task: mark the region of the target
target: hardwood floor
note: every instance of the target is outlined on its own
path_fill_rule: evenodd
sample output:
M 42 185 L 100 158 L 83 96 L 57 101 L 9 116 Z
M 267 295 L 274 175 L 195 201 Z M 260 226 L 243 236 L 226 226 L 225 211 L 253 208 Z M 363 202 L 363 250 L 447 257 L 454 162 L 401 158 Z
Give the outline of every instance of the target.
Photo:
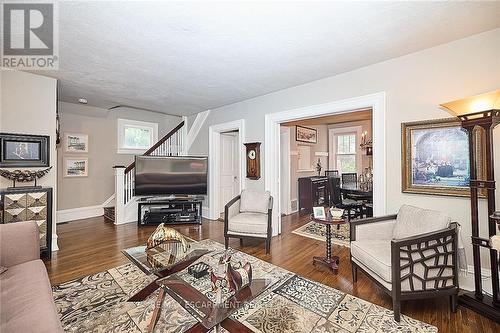
M 121 253 L 122 249 L 143 244 L 155 227 L 137 227 L 134 223 L 116 226 L 100 217 L 57 225 L 59 251 L 53 254 L 53 259 L 46 264 L 52 284 L 58 284 L 82 276 L 99 272 L 129 262 Z M 358 272 L 358 282 L 353 284 L 351 278 L 351 267 L 349 261 L 349 248 L 333 245 L 333 252 L 341 258 L 339 275 L 333 275 L 325 268 L 312 266 L 312 256 L 323 255 L 325 243 L 320 241 L 292 234 L 293 230 L 309 221 L 309 217 L 294 214 L 283 218 L 283 234 L 272 239 L 270 255 L 265 254 L 263 241 L 247 241 L 241 247 L 238 239 L 231 239 L 230 246 L 291 271 L 376 304 L 392 309 L 391 299 L 360 272 Z M 487 333 L 500 332 L 500 325 L 461 306 L 456 314 L 450 312 L 447 298 L 415 301 L 402 302 L 402 313 L 411 317 L 437 326 L 440 332 L 483 332 Z M 223 222 L 204 220 L 202 226 L 187 225 L 174 227 L 180 232 L 194 239 L 200 240 L 209 238 L 223 243 Z

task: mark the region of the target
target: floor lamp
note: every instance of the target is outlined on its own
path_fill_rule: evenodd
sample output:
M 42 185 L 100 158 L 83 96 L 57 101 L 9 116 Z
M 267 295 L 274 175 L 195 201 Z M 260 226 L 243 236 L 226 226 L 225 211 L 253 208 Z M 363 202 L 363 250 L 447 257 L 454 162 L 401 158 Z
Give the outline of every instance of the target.
M 499 268 L 498 261 L 498 251 L 492 248 L 490 239 L 497 234 L 498 211 L 495 215 L 495 188 L 493 142 L 493 130 L 500 122 L 500 90 L 483 94 L 443 104 L 441 106 L 461 120 L 461 126 L 468 132 L 469 142 L 470 183 L 472 238 L 474 274 L 475 292 L 464 293 L 459 296 L 459 303 L 495 321 L 500 322 Z M 486 191 L 488 210 L 488 232 L 489 238 L 481 238 L 478 213 L 478 194 L 479 190 Z M 492 292 L 491 296 L 483 293 L 480 248 L 488 248 L 491 273 Z M 477 164 L 483 158 L 485 158 L 486 179 L 479 179 Z M 476 128 L 482 128 L 484 133 L 484 139 L 474 133 Z

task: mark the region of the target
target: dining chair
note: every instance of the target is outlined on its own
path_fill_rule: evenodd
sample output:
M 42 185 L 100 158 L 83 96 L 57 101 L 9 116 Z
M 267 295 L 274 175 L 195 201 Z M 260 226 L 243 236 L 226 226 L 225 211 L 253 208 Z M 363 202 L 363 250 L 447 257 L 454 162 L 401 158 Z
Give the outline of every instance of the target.
M 347 210 L 348 214 L 347 215 L 349 221 L 354 218 L 361 216 L 362 213 L 363 203 L 358 201 L 343 197 L 341 192 L 340 183 L 340 178 L 330 177 L 328 180 L 328 186 L 330 202 L 330 206 Z
M 328 177 L 334 177 L 338 178 L 339 176 L 339 171 L 337 170 L 325 170 L 325 176 Z
M 342 179 L 342 184 L 353 183 L 357 183 L 357 173 L 342 173 L 341 177 Z

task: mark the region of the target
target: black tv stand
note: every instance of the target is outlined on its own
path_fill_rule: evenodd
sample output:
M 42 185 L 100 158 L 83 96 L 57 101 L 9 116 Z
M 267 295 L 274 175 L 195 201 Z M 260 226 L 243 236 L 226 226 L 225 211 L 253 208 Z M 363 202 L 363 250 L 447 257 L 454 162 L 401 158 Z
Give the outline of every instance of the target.
M 147 198 L 138 199 L 138 226 L 151 225 L 157 225 L 161 223 L 169 224 L 173 225 L 178 224 L 201 224 L 202 206 L 202 202 L 201 198 L 197 198 L 187 197 L 183 198 L 161 197 L 151 197 Z

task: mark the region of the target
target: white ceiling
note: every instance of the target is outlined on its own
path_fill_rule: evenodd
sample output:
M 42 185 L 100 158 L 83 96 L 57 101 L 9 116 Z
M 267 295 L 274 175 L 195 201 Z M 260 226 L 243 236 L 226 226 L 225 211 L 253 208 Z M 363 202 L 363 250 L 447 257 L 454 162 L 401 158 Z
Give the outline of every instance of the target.
M 46 74 L 60 79 L 60 100 L 74 102 L 79 97 L 86 97 L 92 106 L 107 107 L 122 104 L 178 115 L 188 115 L 344 72 L 495 28 L 500 26 L 500 2 L 231 2 L 76 2 L 72 1 L 59 4 L 59 30 L 60 70 Z

